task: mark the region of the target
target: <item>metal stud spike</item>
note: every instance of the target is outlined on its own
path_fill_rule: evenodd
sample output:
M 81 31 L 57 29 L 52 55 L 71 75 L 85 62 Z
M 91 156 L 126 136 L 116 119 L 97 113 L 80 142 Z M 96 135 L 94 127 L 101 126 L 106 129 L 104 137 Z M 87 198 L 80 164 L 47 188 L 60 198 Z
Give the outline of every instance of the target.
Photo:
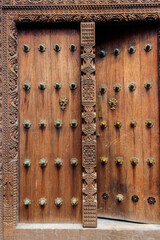
M 62 198 L 59 198 L 59 197 L 55 199 L 55 205 L 58 207 L 62 207 L 60 206 L 64 203 L 63 202 Z
M 63 165 L 63 162 L 61 158 L 57 158 L 56 160 L 55 158 L 55 166 L 59 168 Z
M 29 91 L 31 87 L 30 83 L 26 82 L 23 84 L 23 88 L 25 91 Z
M 28 207 L 31 205 L 31 200 L 29 198 L 25 198 L 24 200 L 24 204 L 27 208 Z
M 25 120 L 23 123 L 23 125 L 25 129 L 29 129 L 31 126 L 31 122 L 29 120 Z
M 77 158 L 73 158 L 70 160 L 70 164 L 74 167 L 78 165 L 78 159 Z
M 54 46 L 54 50 L 57 52 L 61 51 L 61 46 L 59 44 L 55 44 Z
M 46 159 L 42 158 L 41 160 L 40 158 L 39 165 L 41 168 L 45 168 L 47 166 L 47 162 Z
M 106 157 L 101 157 L 100 160 L 102 165 L 106 165 L 108 162 L 108 158 Z
M 29 168 L 31 165 L 31 160 L 30 159 L 26 159 L 23 163 L 23 164 L 25 168 Z
M 23 51 L 26 53 L 30 51 L 30 46 L 28 44 L 24 44 L 23 47 Z
M 122 202 L 124 200 L 124 196 L 122 194 L 118 194 L 116 197 L 116 199 L 119 201 L 117 202 Z
M 102 49 L 103 50 L 100 50 L 98 54 L 100 58 L 102 58 L 106 56 L 106 51 Z
M 40 52 L 45 52 L 46 50 L 46 46 L 44 44 L 40 44 L 38 48 Z
M 78 199 L 74 197 L 71 199 L 71 205 L 74 207 L 78 205 Z
M 136 50 L 135 46 L 130 46 L 128 49 L 129 54 L 133 54 L 137 51 Z
M 47 204 L 47 202 L 46 198 L 40 198 L 39 200 L 39 204 L 42 208 L 43 207 Z
M 76 51 L 76 45 L 72 43 L 70 46 L 70 51 L 72 52 Z

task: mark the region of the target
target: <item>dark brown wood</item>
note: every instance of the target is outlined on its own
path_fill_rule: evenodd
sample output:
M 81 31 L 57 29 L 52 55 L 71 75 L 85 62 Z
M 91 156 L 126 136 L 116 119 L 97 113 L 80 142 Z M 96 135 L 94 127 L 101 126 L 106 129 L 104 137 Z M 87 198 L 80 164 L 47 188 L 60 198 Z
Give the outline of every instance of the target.
M 159 174 L 159 102 L 158 71 L 157 29 L 153 27 L 144 27 L 142 28 L 135 27 L 133 28 L 117 28 L 107 29 L 104 33 L 104 29 L 97 28 L 97 47 L 96 52 L 98 53 L 103 47 L 106 51 L 106 57 L 103 58 L 97 57 L 96 62 L 97 97 L 99 94 L 99 88 L 102 84 L 107 86 L 107 91 L 103 96 L 103 119 L 99 119 L 97 114 L 97 128 L 100 134 L 97 138 L 98 186 L 98 216 L 142 222 L 160 223 L 159 212 L 159 195 L 160 191 Z M 117 99 L 117 103 L 116 110 L 111 110 L 108 102 L 111 97 Z M 116 166 L 115 161 L 116 156 L 124 157 L 122 166 Z M 145 161 L 149 158 L 155 158 L 155 166 L 149 167 Z M 153 128 L 147 128 L 144 122 L 148 119 L 153 120 L 154 124 Z M 135 82 L 137 86 L 134 92 L 129 91 L 128 85 L 132 82 Z M 139 162 L 137 166 L 133 167 L 130 162 L 132 157 L 138 158 Z M 123 126 L 119 129 L 114 128 L 114 121 L 121 120 Z M 132 45 L 136 47 L 136 51 L 133 55 L 128 53 L 128 47 Z M 113 86 L 117 83 L 121 84 L 121 88 L 120 92 L 115 93 Z M 100 158 L 104 156 L 108 157 L 108 163 L 105 165 L 101 165 Z M 147 53 L 144 49 L 146 43 L 151 43 L 152 47 L 151 51 Z M 144 84 L 149 81 L 153 83 L 153 87 L 149 90 L 145 89 Z M 100 129 L 100 122 L 106 119 L 108 126 L 104 129 Z M 149 205 L 147 198 L 152 197 L 156 199 L 155 205 Z M 130 122 L 133 118 L 137 121 L 137 125 L 134 129 L 130 127 Z M 117 194 L 122 194 L 125 200 L 119 203 L 116 198 Z M 121 52 L 119 56 L 114 56 L 113 51 L 115 48 L 119 48 Z M 139 201 L 135 204 L 131 199 L 133 195 L 139 196 Z M 107 193 L 109 197 L 106 201 L 102 197 L 102 193 Z
M 59 222 L 81 223 L 81 112 L 80 89 L 80 35 L 78 29 L 53 28 L 55 29 L 41 29 L 23 30 L 19 31 L 18 54 L 19 52 L 19 85 L 20 105 L 19 109 L 20 139 L 19 151 L 20 155 L 20 222 L 60 223 Z M 59 103 L 60 97 L 67 97 L 68 103 L 64 111 L 61 110 Z M 43 197 L 47 198 L 47 205 L 43 208 L 39 206 L 39 199 Z M 55 199 L 59 196 L 63 201 L 63 205 L 59 208 L 55 206 Z M 47 166 L 43 169 L 38 165 L 41 158 L 45 158 L 47 162 Z M 32 124 L 30 129 L 26 130 L 23 126 L 24 120 L 30 120 Z M 60 157 L 63 161 L 63 165 L 59 168 L 55 166 L 55 159 Z M 31 166 L 27 169 L 22 165 L 26 158 L 31 160 Z M 72 196 L 78 198 L 78 205 L 75 207 L 71 206 L 71 200 Z M 71 158 L 77 158 L 79 163 L 76 167 L 72 167 L 70 163 Z M 28 81 L 31 85 L 31 89 L 28 91 L 23 90 L 23 84 Z M 70 122 L 74 119 L 78 120 L 78 126 L 74 129 L 70 126 Z M 62 120 L 62 128 L 56 129 L 54 125 L 56 120 Z M 32 202 L 31 206 L 25 207 L 23 202 L 25 198 L 29 198 Z M 38 50 L 39 44 L 45 44 L 47 50 L 43 53 Z M 45 120 L 47 125 L 43 131 L 39 126 L 40 120 Z M 38 86 L 40 82 L 46 82 L 46 90 L 40 90 Z M 70 82 L 77 82 L 77 89 L 71 90 L 69 86 Z M 28 44 L 31 49 L 26 54 L 23 50 L 23 44 Z M 54 86 L 55 82 L 60 82 L 62 86 L 60 90 L 56 90 Z M 73 42 L 77 48 L 75 52 L 71 52 L 69 48 Z M 57 53 L 54 49 L 55 44 L 61 45 L 61 51 Z

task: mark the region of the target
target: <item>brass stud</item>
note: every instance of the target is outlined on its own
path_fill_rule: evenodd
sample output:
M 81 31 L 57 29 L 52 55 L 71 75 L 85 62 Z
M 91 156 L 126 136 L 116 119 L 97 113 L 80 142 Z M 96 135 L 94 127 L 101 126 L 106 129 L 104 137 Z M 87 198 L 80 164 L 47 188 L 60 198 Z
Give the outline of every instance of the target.
M 101 85 L 99 88 L 99 92 L 102 94 L 104 94 L 106 92 L 107 88 L 105 85 Z
M 23 123 L 23 125 L 25 129 L 29 129 L 31 126 L 31 122 L 29 120 L 25 120 Z
M 147 119 L 145 123 L 146 127 L 151 128 L 152 128 L 154 124 L 152 120 L 148 119 Z
M 135 46 L 130 46 L 128 49 L 129 54 L 133 54 L 137 51 L 136 50 Z
M 74 207 L 78 205 L 78 199 L 74 197 L 71 199 L 71 205 Z
M 45 52 L 46 50 L 46 46 L 44 44 L 40 44 L 38 48 L 40 52 Z
M 60 120 L 56 120 L 54 125 L 56 125 L 54 126 L 58 129 L 62 127 L 62 121 Z
M 152 45 L 148 43 L 144 46 L 144 50 L 147 52 L 150 52 L 152 49 Z
M 121 89 L 121 84 L 118 83 L 113 86 L 113 90 L 116 92 L 119 92 Z
M 59 44 L 55 44 L 54 46 L 54 50 L 57 52 L 61 51 L 61 46 Z
M 133 195 L 131 198 L 131 200 L 135 203 L 137 203 L 139 201 L 139 197 L 137 195 Z
M 117 109 L 115 108 L 117 104 L 117 100 L 114 98 L 110 98 L 108 102 L 110 106 L 111 111 L 112 110 L 113 110 Z
M 62 207 L 60 206 L 64 203 L 63 202 L 62 198 L 59 198 L 59 197 L 55 199 L 55 205 L 58 207 Z
M 30 46 L 28 44 L 24 44 L 23 47 L 23 51 L 26 53 L 30 51 Z
M 42 207 L 46 207 L 44 206 L 48 203 L 47 202 L 46 198 L 40 198 L 39 201 L 39 205 Z
M 75 90 L 77 87 L 77 82 L 71 82 L 69 85 L 69 86 L 71 90 Z
M 23 163 L 23 164 L 25 168 L 29 168 L 31 165 L 31 160 L 30 159 L 26 159 Z
M 23 201 L 25 206 L 28 207 L 31 205 L 31 200 L 29 198 L 25 198 L 24 201 Z
M 98 54 L 100 58 L 102 58 L 106 56 L 106 51 L 102 49 L 103 50 L 100 50 Z
M 146 89 L 147 90 L 151 89 L 153 85 L 153 83 L 151 82 L 146 82 L 144 85 L 144 86 Z
M 103 193 L 102 195 L 102 199 L 106 201 L 107 199 L 108 201 L 109 195 L 107 193 Z
M 29 91 L 31 87 L 31 84 L 27 82 L 26 81 L 23 85 L 23 89 L 26 91 Z
M 135 128 L 137 125 L 137 121 L 135 120 L 131 120 L 130 122 L 130 126 L 133 128 Z
M 55 158 L 55 166 L 59 168 L 62 166 L 63 162 L 61 158 L 57 158 L 56 160 Z
M 132 157 L 130 161 L 131 161 L 132 166 L 136 166 L 139 162 L 139 159 L 135 157 Z
M 122 202 L 124 200 L 124 196 L 122 194 L 118 194 L 116 197 L 116 199 L 119 201 L 117 202 Z
M 72 121 L 71 119 L 70 125 L 72 128 L 76 128 L 78 125 L 78 124 L 77 120 L 73 119 Z
M 107 122 L 105 121 L 103 121 L 100 123 L 100 127 L 103 129 L 105 129 L 107 126 Z
M 42 129 L 46 128 L 47 124 L 45 120 L 40 120 L 39 125 L 40 128 Z
M 43 82 L 41 82 L 38 87 L 39 87 L 40 90 L 45 90 L 46 88 L 46 84 Z
M 101 157 L 100 160 L 102 165 L 106 165 L 108 162 L 108 158 L 106 157 Z
M 119 120 L 118 120 L 114 122 L 114 126 L 117 128 L 121 128 L 122 126 L 122 122 Z
M 136 83 L 133 82 L 129 84 L 128 87 L 131 92 L 135 91 L 137 86 L 136 87 Z
M 123 158 L 119 156 L 118 155 L 115 159 L 116 166 L 117 165 L 119 166 L 123 164 Z
M 113 54 L 116 56 L 118 56 L 120 53 L 121 52 L 120 49 L 116 48 L 113 50 Z
M 156 203 L 156 199 L 153 197 L 148 197 L 148 199 L 147 200 L 150 205 L 154 205 Z
M 55 89 L 57 90 L 61 89 L 61 83 L 60 82 L 56 82 L 54 85 Z
M 69 48 L 71 52 L 77 51 L 76 50 L 76 45 L 72 43 Z
M 39 165 L 41 168 L 45 168 L 47 166 L 47 162 L 46 159 L 42 158 L 41 160 L 40 158 Z
M 146 161 L 146 162 L 150 167 L 154 165 L 155 163 L 155 159 L 152 158 L 148 158 Z
M 71 166 L 75 167 L 76 166 L 78 165 L 78 159 L 76 158 L 72 158 L 70 161 Z

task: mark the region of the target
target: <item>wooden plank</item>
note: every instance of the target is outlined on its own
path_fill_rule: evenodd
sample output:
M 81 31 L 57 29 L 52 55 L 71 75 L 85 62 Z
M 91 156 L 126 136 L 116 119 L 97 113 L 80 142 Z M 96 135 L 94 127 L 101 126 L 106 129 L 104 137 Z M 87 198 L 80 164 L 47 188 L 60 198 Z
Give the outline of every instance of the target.
M 58 223 L 63 222 L 77 223 L 81 222 L 81 114 L 80 91 L 80 39 L 79 30 L 71 27 L 70 29 L 61 28 L 47 29 L 38 29 L 23 31 L 19 31 L 19 58 L 20 100 L 20 145 L 19 149 L 20 153 L 20 222 Z M 63 112 L 60 108 L 59 100 L 62 96 L 68 98 L 68 104 Z M 28 158 L 32 161 L 31 167 L 27 170 L 23 167 L 23 161 Z M 32 124 L 31 128 L 26 131 L 22 124 L 24 120 L 30 120 Z M 28 80 L 31 84 L 31 88 L 29 92 L 25 92 L 23 88 L 23 83 Z M 27 209 L 22 202 L 26 197 L 31 198 L 32 204 Z M 58 169 L 54 163 L 56 158 L 60 158 L 64 161 L 62 167 Z M 60 196 L 64 202 L 60 208 L 55 206 L 55 199 Z M 43 169 L 39 167 L 39 160 L 45 158 L 47 162 L 47 167 Z M 43 197 L 47 199 L 47 205 L 43 208 L 39 206 L 39 199 Z M 47 126 L 43 131 L 39 127 L 39 120 L 46 120 Z M 72 119 L 78 120 L 78 126 L 75 130 L 71 128 L 70 123 Z M 71 158 L 77 158 L 79 162 L 78 166 L 72 167 L 70 163 Z M 22 49 L 24 43 L 29 44 L 31 48 L 28 53 L 24 53 Z M 56 120 L 61 120 L 63 124 L 61 129 L 56 129 L 54 125 Z M 69 87 L 70 82 L 77 82 L 78 86 L 73 92 Z M 71 200 L 74 196 L 78 199 L 78 204 L 75 208 L 71 204 Z M 38 88 L 40 82 L 46 82 L 46 89 L 43 91 Z M 46 47 L 46 51 L 42 53 L 38 49 L 39 44 L 44 44 Z M 54 44 L 61 44 L 61 51 L 57 53 L 54 49 Z M 57 91 L 54 87 L 55 82 L 61 82 L 62 88 Z M 75 52 L 71 52 L 69 48 L 71 43 L 75 44 L 77 48 Z
M 102 84 L 107 86 L 107 92 L 102 95 L 103 101 L 103 119 L 100 119 L 97 125 L 97 130 L 101 134 L 97 139 L 98 181 L 98 216 L 135 221 L 157 223 L 160 221 L 158 208 L 159 200 L 159 161 L 157 161 L 153 167 L 149 167 L 146 162 L 147 158 L 152 157 L 159 160 L 159 118 L 158 75 L 157 62 L 158 64 L 157 53 L 157 30 L 150 27 L 147 28 L 143 27 L 129 29 L 123 28 L 108 29 L 103 35 L 103 40 L 101 37 L 102 28 L 97 31 L 97 51 L 96 68 L 97 90 L 97 99 L 99 94 L 99 88 Z M 116 110 L 112 111 L 108 104 L 109 98 L 115 98 L 117 102 Z M 116 155 L 123 157 L 123 162 L 122 166 L 116 167 L 115 160 Z M 148 129 L 145 125 L 146 119 L 153 119 L 154 125 L 153 129 Z M 151 42 L 153 49 L 148 54 L 144 49 L 144 45 Z M 122 121 L 122 127 L 119 129 L 115 129 L 114 124 L 115 119 Z M 98 57 L 98 52 L 102 49 L 106 49 L 106 57 L 102 58 Z M 133 54 L 128 54 L 128 46 L 135 46 L 137 51 Z M 121 90 L 117 93 L 114 92 L 113 87 L 116 83 L 121 84 Z M 104 156 L 108 157 L 108 162 L 105 166 L 100 163 L 100 158 Z M 152 89 L 146 90 L 144 85 L 147 81 L 151 81 L 153 85 Z M 147 200 L 149 196 L 156 198 L 156 204 L 150 205 Z M 120 193 L 124 196 L 124 200 L 119 204 L 115 197 Z M 131 164 L 131 158 L 134 157 L 139 160 L 138 165 L 134 167 Z M 131 92 L 128 87 L 131 82 L 136 83 L 136 90 Z M 108 127 L 104 129 L 99 128 L 101 121 L 107 121 Z M 119 56 L 113 56 L 113 50 L 118 47 L 121 51 Z M 130 127 L 131 120 L 136 120 L 138 125 L 134 128 Z M 140 200 L 136 203 L 131 200 L 135 194 Z M 103 193 L 107 193 L 107 200 L 103 199 Z

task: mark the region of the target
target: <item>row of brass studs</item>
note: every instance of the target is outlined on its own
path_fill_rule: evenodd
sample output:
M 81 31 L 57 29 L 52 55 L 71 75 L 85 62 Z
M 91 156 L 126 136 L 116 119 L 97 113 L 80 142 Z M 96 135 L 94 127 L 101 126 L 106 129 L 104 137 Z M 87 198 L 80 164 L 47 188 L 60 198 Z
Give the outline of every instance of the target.
M 153 121 L 149 119 L 148 118 L 145 122 L 145 126 L 149 128 L 152 128 L 154 125 Z M 29 120 L 25 120 L 23 123 L 23 125 L 25 129 L 29 129 L 30 128 L 32 124 Z M 39 125 L 40 128 L 43 129 L 47 127 L 47 124 L 45 120 L 40 120 Z M 71 119 L 70 125 L 72 128 L 76 128 L 78 125 L 78 124 L 77 120 L 73 119 L 72 121 Z M 117 119 L 114 123 L 115 128 L 121 128 L 122 126 L 122 121 L 118 120 Z M 62 127 L 62 121 L 60 120 L 56 120 L 54 126 L 58 129 Z M 130 126 L 133 128 L 135 128 L 137 125 L 137 121 L 135 120 L 131 120 L 130 122 Z M 106 121 L 102 121 L 100 124 L 100 126 L 103 130 L 104 129 L 107 127 L 107 123 Z
M 121 85 L 122 84 L 117 83 L 113 86 L 113 90 L 117 93 L 120 92 L 121 88 L 122 88 Z M 129 84 L 128 87 L 131 92 L 135 91 L 137 86 L 136 83 L 133 82 Z M 152 88 L 153 84 L 152 82 L 148 82 L 144 83 L 144 86 L 146 90 L 148 90 Z M 107 88 L 105 85 L 101 85 L 99 88 L 99 92 L 102 94 L 104 94 L 106 92 Z
M 154 205 L 156 203 L 156 199 L 153 197 L 148 197 L 147 202 L 152 205 Z M 122 202 L 124 200 L 124 196 L 122 194 L 118 194 L 117 193 L 116 198 L 118 202 Z M 137 203 L 139 201 L 139 197 L 137 195 L 133 195 L 131 198 L 131 200 L 135 203 Z M 102 199 L 106 201 L 107 200 L 109 199 L 109 195 L 107 193 L 103 193 L 102 195 Z
M 27 82 L 26 81 L 23 85 L 23 89 L 26 91 L 29 91 L 31 88 L 31 84 Z M 77 82 L 71 82 L 70 81 L 69 86 L 71 90 L 75 90 L 76 89 L 78 85 Z M 46 84 L 43 82 L 41 82 L 38 87 L 40 90 L 45 90 L 46 88 Z M 56 82 L 54 85 L 54 86 L 56 90 L 61 89 L 62 86 L 60 82 Z
M 43 197 L 39 199 L 39 204 L 41 207 L 45 207 L 47 204 L 47 199 Z M 55 203 L 56 207 L 60 207 L 63 203 L 63 202 L 62 198 L 59 197 L 55 199 Z M 74 197 L 71 199 L 71 205 L 74 207 L 78 205 L 78 199 Z M 24 201 L 24 205 L 27 207 L 29 207 L 31 204 L 32 203 L 30 199 L 29 198 L 25 198 Z
M 134 54 L 136 51 L 136 47 L 134 46 L 129 46 L 128 49 L 128 53 L 130 54 Z M 148 43 L 144 46 L 144 50 L 147 52 L 150 52 L 152 49 L 152 45 Z M 101 49 L 98 54 L 100 58 L 102 58 L 106 56 L 106 51 L 103 49 Z M 120 55 L 121 51 L 119 48 L 115 48 L 112 53 L 113 53 L 114 56 L 116 56 Z
M 123 158 L 119 156 L 115 157 L 115 163 L 118 167 L 119 166 L 123 164 Z M 135 157 L 132 157 L 130 160 L 132 166 L 134 166 L 138 165 L 139 161 L 139 159 Z M 148 158 L 146 161 L 147 164 L 149 164 L 147 165 L 151 167 L 152 166 L 155 164 L 155 159 L 153 158 Z M 104 156 L 99 158 L 101 159 L 100 160 L 102 165 L 106 165 L 108 162 L 108 158 Z
M 63 164 L 63 160 L 61 158 L 57 158 L 54 163 L 56 167 L 60 168 Z M 42 158 L 41 160 L 40 158 L 39 165 L 41 168 L 45 168 L 47 166 L 47 162 L 45 158 Z M 78 159 L 76 158 L 72 158 L 70 161 L 70 163 L 72 167 L 76 167 L 78 164 Z M 23 164 L 25 168 L 29 168 L 31 165 L 31 161 L 30 159 L 26 159 L 23 163 Z
M 38 46 L 38 50 L 41 52 L 45 52 L 46 50 L 46 45 L 45 44 L 41 44 Z M 29 52 L 31 48 L 28 44 L 24 44 L 23 46 L 23 50 L 26 54 L 27 53 Z M 71 43 L 73 44 L 70 44 L 69 48 L 71 52 L 77 51 L 76 50 L 77 48 L 75 44 Z M 62 47 L 58 44 L 55 44 L 54 46 L 54 50 L 57 52 L 61 51 Z
M 149 128 L 152 128 L 154 125 L 153 121 L 149 119 L 148 118 L 145 122 L 145 126 Z M 114 123 L 115 128 L 121 128 L 122 126 L 122 121 L 118 120 L 117 119 Z M 131 120 L 130 122 L 130 126 L 131 128 L 135 128 L 137 125 L 137 121 L 135 120 Z M 103 130 L 104 129 L 107 127 L 107 122 L 106 121 L 102 121 L 100 124 L 100 126 Z
M 28 120 L 25 120 L 23 123 L 24 128 L 27 129 L 31 128 L 32 123 Z M 45 129 L 47 126 L 47 124 L 45 120 L 40 120 L 39 125 L 39 126 L 41 129 Z M 78 124 L 77 120 L 73 119 L 72 121 L 71 119 L 70 125 L 72 128 L 76 128 L 78 125 Z M 56 120 L 54 126 L 58 129 L 62 127 L 62 125 L 63 125 L 61 120 Z

